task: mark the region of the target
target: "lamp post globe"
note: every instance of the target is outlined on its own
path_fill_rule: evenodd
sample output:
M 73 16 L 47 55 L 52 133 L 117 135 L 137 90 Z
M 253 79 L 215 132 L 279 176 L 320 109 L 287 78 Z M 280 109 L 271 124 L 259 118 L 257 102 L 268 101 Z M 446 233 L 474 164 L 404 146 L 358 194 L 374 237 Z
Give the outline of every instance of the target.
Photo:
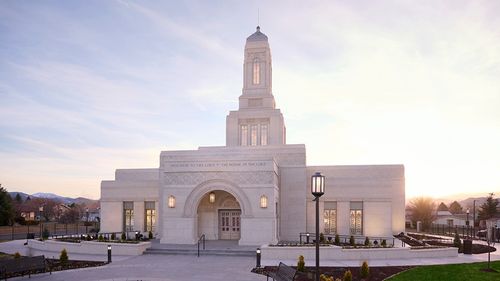
M 318 281 L 320 280 L 319 265 L 319 208 L 319 198 L 324 194 L 325 190 L 325 178 L 320 172 L 316 172 L 311 178 L 311 194 L 315 197 L 314 201 L 316 201 L 316 229 L 315 233 L 316 239 L 315 238 L 316 254 L 316 273 L 315 280 Z

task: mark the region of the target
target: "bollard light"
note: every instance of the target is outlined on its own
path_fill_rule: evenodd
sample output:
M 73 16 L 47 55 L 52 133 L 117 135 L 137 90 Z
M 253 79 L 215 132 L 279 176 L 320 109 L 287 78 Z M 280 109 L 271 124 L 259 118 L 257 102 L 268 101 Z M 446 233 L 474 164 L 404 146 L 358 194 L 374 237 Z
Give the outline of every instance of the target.
M 306 233 L 306 243 L 309 244 L 310 240 L 309 241 L 310 233 Z
M 256 253 L 256 267 L 259 268 L 261 267 L 261 249 L 259 248 L 257 248 Z
M 109 245 L 107 246 L 108 256 L 108 263 L 111 263 L 111 245 Z

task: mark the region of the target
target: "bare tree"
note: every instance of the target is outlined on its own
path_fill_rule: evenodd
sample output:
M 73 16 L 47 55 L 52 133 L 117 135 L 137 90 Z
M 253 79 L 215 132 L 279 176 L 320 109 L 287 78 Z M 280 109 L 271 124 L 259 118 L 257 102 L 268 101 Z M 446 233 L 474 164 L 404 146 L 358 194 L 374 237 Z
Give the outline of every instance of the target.
M 427 230 L 435 219 L 436 217 L 435 213 L 436 207 L 434 201 L 430 198 L 424 197 L 420 197 L 414 199 L 410 201 L 408 208 L 411 214 L 411 218 L 412 222 L 416 224 L 417 221 L 421 221 L 422 223 L 423 230 Z

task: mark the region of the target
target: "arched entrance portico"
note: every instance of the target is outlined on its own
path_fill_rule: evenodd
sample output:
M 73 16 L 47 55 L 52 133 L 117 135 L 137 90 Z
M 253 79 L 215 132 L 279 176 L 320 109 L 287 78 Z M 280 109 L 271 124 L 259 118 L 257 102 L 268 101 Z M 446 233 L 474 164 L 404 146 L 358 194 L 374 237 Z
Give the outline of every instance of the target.
M 212 190 L 204 195 L 197 208 L 197 233 L 199 238 L 204 233 L 207 240 L 239 240 L 241 236 L 241 210 L 240 205 L 234 196 L 225 191 L 219 190 Z

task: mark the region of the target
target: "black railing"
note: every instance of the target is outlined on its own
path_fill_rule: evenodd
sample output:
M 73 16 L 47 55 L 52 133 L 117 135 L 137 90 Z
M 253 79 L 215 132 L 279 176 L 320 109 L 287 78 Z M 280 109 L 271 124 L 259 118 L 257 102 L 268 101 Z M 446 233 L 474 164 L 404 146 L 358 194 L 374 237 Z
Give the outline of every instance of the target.
M 205 234 L 202 234 L 198 240 L 197 245 L 197 255 L 199 258 L 200 254 L 200 243 L 202 243 L 203 250 L 205 250 Z
M 458 225 L 453 226 L 445 224 L 431 224 L 431 226 L 427 229 L 420 232 L 426 233 L 447 236 L 453 237 L 457 233 L 461 238 L 465 238 L 478 239 L 486 240 L 487 229 L 483 227 L 484 228 L 463 225 L 457 226 Z M 498 242 L 500 242 L 500 228 L 492 227 L 491 231 L 493 235 L 492 238 Z
M 383 240 L 387 241 L 386 242 L 388 247 L 394 246 L 394 241 L 395 241 L 394 237 L 380 237 L 372 236 L 350 235 L 339 235 L 339 242 L 344 244 L 348 244 L 350 242 L 351 236 L 354 238 L 355 243 L 360 244 L 364 244 L 366 237 L 372 243 L 378 242 L 376 244 L 380 245 Z M 304 244 L 315 243 L 315 233 L 305 232 L 301 232 L 299 235 L 299 243 Z M 334 243 L 336 234 L 323 234 L 325 243 Z M 388 244 L 391 242 L 392 240 L 392 244 Z
M 29 222 L 25 225 L 1 226 L 0 229 L 0 240 L 10 240 L 25 239 L 29 235 L 37 238 L 42 237 L 44 230 L 46 229 L 50 236 L 65 236 L 95 233 L 99 230 L 99 222 L 79 222 L 70 224 L 66 224 L 54 222 Z

